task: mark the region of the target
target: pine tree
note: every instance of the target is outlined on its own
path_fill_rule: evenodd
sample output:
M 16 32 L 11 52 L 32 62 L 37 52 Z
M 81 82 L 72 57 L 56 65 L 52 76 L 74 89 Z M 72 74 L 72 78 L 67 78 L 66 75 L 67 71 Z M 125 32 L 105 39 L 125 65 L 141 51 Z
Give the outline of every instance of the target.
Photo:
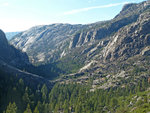
M 113 108 L 118 105 L 118 100 L 116 98 L 112 98 L 111 103 L 111 105 Z
M 57 113 L 59 110 L 59 105 L 57 103 L 55 106 L 54 113 Z
M 25 92 L 23 96 L 23 100 L 25 103 L 25 105 L 30 104 L 31 101 L 30 100 L 28 92 L 29 92 L 28 89 L 28 87 L 26 87 Z
M 41 89 L 42 97 L 42 98 L 44 102 L 46 100 L 48 91 L 46 86 L 45 83 Z
M 19 85 L 24 86 L 24 83 L 23 79 L 19 79 Z
M 20 80 L 19 78 L 19 83 L 18 88 L 20 89 L 21 93 L 24 93 L 24 82 L 22 78 Z
M 143 92 L 146 88 L 146 83 L 144 79 L 142 81 L 142 90 Z
M 48 108 L 49 107 L 47 103 L 43 102 L 43 106 L 42 104 L 43 108 L 43 109 L 42 113 L 49 113 L 50 112 Z
M 11 101 L 7 107 L 6 112 L 3 113 L 17 113 L 17 107 L 14 101 L 12 105 Z
M 68 113 L 69 111 L 69 106 L 67 100 L 65 100 L 63 107 L 64 109 L 64 113 Z
M 36 106 L 33 113 L 39 113 L 38 107 Z
M 82 111 L 82 105 L 80 101 L 76 106 L 75 109 L 75 113 L 81 113 Z
M 38 100 L 37 107 L 38 109 L 40 113 L 41 113 L 43 109 L 42 108 L 42 103 L 39 101 Z
M 24 113 L 32 113 L 31 109 L 29 104 L 28 103 L 26 110 L 25 109 Z

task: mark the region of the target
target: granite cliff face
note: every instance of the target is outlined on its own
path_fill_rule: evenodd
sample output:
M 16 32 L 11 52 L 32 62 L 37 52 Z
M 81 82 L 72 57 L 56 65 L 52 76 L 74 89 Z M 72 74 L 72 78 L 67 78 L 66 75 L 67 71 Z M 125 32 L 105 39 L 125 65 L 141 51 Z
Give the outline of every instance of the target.
M 85 45 L 94 45 L 99 41 L 104 40 L 106 41 L 122 28 L 130 24 L 135 23 L 141 14 L 148 9 L 149 9 L 150 6 L 148 2 L 141 2 L 143 3 L 135 4 L 128 4 L 124 6 L 122 10 L 114 19 L 107 21 L 99 22 L 91 24 L 85 25 L 79 25 L 61 24 L 57 24 L 38 26 L 34 27 L 24 32 L 22 32 L 14 37 L 13 38 L 10 42 L 12 45 L 21 50 L 27 53 L 31 62 L 35 64 L 42 63 L 51 63 L 55 62 L 63 57 L 67 55 L 75 49 L 73 48 L 83 47 L 84 49 Z M 108 52 L 107 55 L 108 57 Z
M 70 48 L 78 47 L 83 45 L 87 43 L 88 42 L 94 42 L 96 40 L 100 40 L 104 38 L 109 37 L 119 30 L 121 28 L 132 23 L 137 21 L 137 19 L 140 15 L 143 12 L 148 9 L 149 9 L 150 6 L 148 2 L 141 2 L 143 3 L 135 4 L 126 4 L 123 8 L 122 10 L 115 18 L 111 20 L 98 23 L 90 24 L 86 29 L 82 30 L 74 35 L 73 40 L 70 44 Z
M 28 55 L 32 63 L 45 62 L 49 61 L 50 62 L 56 61 L 56 60 L 65 55 L 69 45 L 70 37 L 72 37 L 73 34 L 83 27 L 84 27 L 83 25 L 79 25 L 61 24 L 51 24 L 53 25 L 49 25 L 37 26 L 30 29 L 15 36 L 15 37 L 9 42 L 17 48 L 23 50 L 21 51 L 27 52 Z
M 136 22 L 125 27 L 121 29 L 112 37 L 112 42 L 111 40 L 105 49 L 104 48 L 104 53 L 103 55 L 106 61 L 107 60 L 111 60 L 109 61 L 116 60 L 117 58 L 124 59 L 128 59 L 128 58 L 138 54 L 143 54 L 141 55 L 148 54 L 150 50 L 148 49 L 150 45 L 150 12 L 144 12 L 146 13 L 142 13 Z
M 90 32 L 94 29 L 89 29 L 76 34 L 73 38 L 72 48 L 78 49 L 77 54 L 73 54 L 73 60 L 78 59 L 78 63 L 83 62 L 84 65 L 76 71 L 76 73 L 66 75 L 60 79 L 62 82 L 62 79 L 67 82 L 77 82 L 85 85 L 88 79 L 93 78 L 92 86 L 91 91 L 93 91 L 96 89 L 106 89 L 112 87 L 117 87 L 124 86 L 128 84 L 132 85 L 137 83 L 135 82 L 143 78 L 148 78 L 150 75 L 150 69 L 149 71 L 150 63 L 150 9 L 150 5 L 148 0 L 147 2 L 143 2 L 138 4 L 131 4 L 125 5 L 123 9 L 111 22 L 117 21 L 112 28 L 117 28 L 115 32 L 108 34 L 105 38 L 102 33 L 104 32 L 99 32 L 99 35 L 94 35 L 97 33 L 95 32 Z M 128 18 L 135 17 L 133 20 Z M 105 22 L 102 24 L 106 24 L 108 21 Z M 129 22 L 128 19 L 133 21 Z M 76 78 L 73 81 L 72 78 Z M 97 39 L 93 39 L 96 37 L 97 36 Z M 126 21 L 121 21 L 125 19 Z M 111 23 L 107 25 L 112 25 Z M 109 26 L 108 29 L 112 27 Z M 121 25 L 120 27 L 116 26 Z M 132 81 L 131 83 L 128 81 Z M 101 29 L 102 27 L 98 28 Z

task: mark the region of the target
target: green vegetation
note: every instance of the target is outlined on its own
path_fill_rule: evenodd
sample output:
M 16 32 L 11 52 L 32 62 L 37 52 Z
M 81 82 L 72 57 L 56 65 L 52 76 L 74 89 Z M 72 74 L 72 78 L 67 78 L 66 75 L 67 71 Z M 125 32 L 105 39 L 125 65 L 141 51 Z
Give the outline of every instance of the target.
M 0 113 L 150 113 L 150 56 L 149 52 L 150 38 L 149 29 L 150 25 L 149 18 L 150 13 L 149 4 L 145 2 L 138 4 L 129 4 L 125 5 L 122 11 L 112 20 L 100 22 L 92 24 L 82 25 L 56 24 L 36 27 L 27 31 L 18 34 L 11 42 L 13 45 L 10 45 L 8 43 L 3 32 L 0 29 L 0 46 Z M 19 49 L 27 48 L 27 53 L 34 66 L 29 63 L 27 55 L 20 50 L 16 50 L 14 46 L 16 45 Z M 34 74 L 40 75 L 38 76 L 32 74 Z
M 8 106 L 7 107 L 6 111 L 3 112 L 5 113 L 17 113 L 17 107 L 15 103 L 16 102 L 12 103 L 10 102 Z
M 48 89 L 46 85 L 40 86 L 38 85 L 36 89 L 28 87 L 24 82 L 23 79 L 17 80 L 16 79 L 12 77 L 8 77 L 4 72 L 0 71 L 0 75 L 6 75 L 4 76 L 0 76 L 0 112 L 7 113 L 50 113 L 52 112 L 57 113 L 61 112 L 68 113 L 74 112 L 75 113 L 106 113 L 110 111 L 111 112 L 121 113 L 122 112 L 126 113 L 130 112 L 137 113 L 144 113 L 149 111 L 150 109 L 150 97 L 149 93 L 150 91 L 149 89 L 150 85 L 148 82 L 148 78 L 144 78 L 136 82 L 138 83 L 134 85 L 129 84 L 123 87 L 110 88 L 105 90 L 103 89 L 95 90 L 94 92 L 90 92 L 90 85 L 76 84 L 77 83 L 71 84 L 56 84 L 52 89 Z

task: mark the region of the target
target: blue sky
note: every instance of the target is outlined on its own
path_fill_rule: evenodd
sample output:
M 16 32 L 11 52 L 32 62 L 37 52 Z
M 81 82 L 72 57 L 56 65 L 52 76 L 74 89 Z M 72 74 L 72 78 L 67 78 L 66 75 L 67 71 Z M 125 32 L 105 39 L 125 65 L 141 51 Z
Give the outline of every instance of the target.
M 138 3 L 144 1 L 144 0 L 93 0 L 0 0 L 0 16 L 1 14 L 0 21 L 0 29 L 4 30 L 5 32 L 20 31 L 25 30 L 33 26 L 38 25 L 48 24 L 57 23 L 63 23 L 80 24 L 84 24 L 111 19 L 117 14 L 119 13 L 125 3 Z

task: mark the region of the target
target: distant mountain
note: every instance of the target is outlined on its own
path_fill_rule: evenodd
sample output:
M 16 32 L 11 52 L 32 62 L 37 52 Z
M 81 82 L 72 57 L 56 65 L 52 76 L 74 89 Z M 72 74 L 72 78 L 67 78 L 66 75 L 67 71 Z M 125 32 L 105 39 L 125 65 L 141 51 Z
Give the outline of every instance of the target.
M 86 25 L 80 25 L 60 24 L 55 24 L 42 26 L 38 26 L 34 27 L 15 36 L 9 42 L 17 48 L 20 49 L 28 54 L 30 61 L 35 64 L 46 63 L 50 63 L 55 62 L 64 56 L 68 55 L 74 50 L 77 48 L 82 46 L 81 50 L 86 49 L 89 51 L 91 50 L 87 48 L 94 48 L 89 46 L 86 47 L 86 45 L 94 45 L 98 42 L 103 40 L 102 44 L 108 42 L 110 36 L 114 34 L 116 32 L 121 28 L 132 23 L 137 21 L 137 19 L 141 13 L 148 9 L 149 7 L 144 1 L 143 3 L 137 4 L 129 4 L 125 5 L 120 13 L 113 19 L 108 21 L 104 21 Z
M 7 32 L 5 33 L 6 35 L 7 40 L 11 40 L 14 36 L 20 33 L 21 32 Z
M 47 62 L 47 61 L 51 62 L 55 61 L 60 58 L 60 57 L 65 55 L 69 45 L 69 41 L 70 41 L 73 34 L 85 26 L 81 25 L 78 25 L 62 24 L 53 24 L 51 25 L 37 26 L 30 29 L 24 32 L 22 32 L 15 36 L 9 42 L 17 48 L 20 49 L 28 54 L 31 61 L 31 62 L 35 63 L 42 62 Z

